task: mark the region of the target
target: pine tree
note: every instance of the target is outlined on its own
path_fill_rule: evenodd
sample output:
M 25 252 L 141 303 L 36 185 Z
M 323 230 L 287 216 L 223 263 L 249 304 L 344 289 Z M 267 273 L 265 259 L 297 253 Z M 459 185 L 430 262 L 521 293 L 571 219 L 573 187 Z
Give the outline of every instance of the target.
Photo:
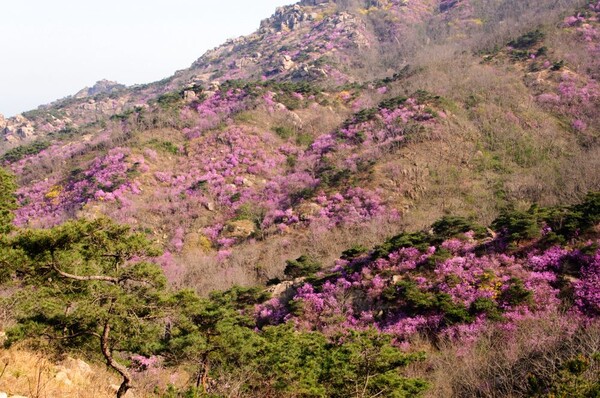
M 8 344 L 21 340 L 44 344 L 62 353 L 75 349 L 94 352 L 103 357 L 109 367 L 121 375 L 122 381 L 116 397 L 122 397 L 132 386 L 131 374 L 116 354 L 120 352 L 153 353 L 157 348 L 164 329 L 161 315 L 163 306 L 166 281 L 159 267 L 149 262 L 149 258 L 158 254 L 147 239 L 141 234 L 132 233 L 128 227 L 117 225 L 106 218 L 92 221 L 76 220 L 48 230 L 21 230 L 1 249 L 11 271 L 22 286 L 18 299 L 19 307 L 16 314 L 18 325 L 8 332 Z
M 16 185 L 14 180 L 14 176 L 2 168 L 0 168 L 0 234 L 7 234 L 12 228 L 12 221 L 14 217 L 12 212 L 16 207 L 16 200 L 15 195 Z

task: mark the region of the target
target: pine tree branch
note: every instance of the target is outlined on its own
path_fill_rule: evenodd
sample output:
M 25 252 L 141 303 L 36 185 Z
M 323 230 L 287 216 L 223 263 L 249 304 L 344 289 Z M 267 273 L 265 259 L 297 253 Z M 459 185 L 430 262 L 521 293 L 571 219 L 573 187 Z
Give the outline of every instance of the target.
M 115 277 L 99 275 L 85 276 L 76 275 L 65 272 L 61 270 L 53 263 L 51 266 L 58 274 L 65 278 L 71 279 L 79 281 L 103 281 L 115 284 L 118 284 L 120 281 L 120 279 Z

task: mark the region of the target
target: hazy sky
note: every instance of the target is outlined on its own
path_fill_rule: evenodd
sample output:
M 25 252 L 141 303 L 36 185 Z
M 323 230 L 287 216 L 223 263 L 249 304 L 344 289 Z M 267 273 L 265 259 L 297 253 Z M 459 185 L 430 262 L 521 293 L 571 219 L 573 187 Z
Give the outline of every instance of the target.
M 75 93 L 84 87 L 93 85 L 96 81 L 104 78 L 128 85 L 155 81 L 170 76 L 177 70 L 187 68 L 207 50 L 220 44 L 230 38 L 253 32 L 258 27 L 261 20 L 272 15 L 276 7 L 295 2 L 291 0 L 106 0 L 101 1 L 79 0 L 0 0 L 0 113 L 9 116 Z

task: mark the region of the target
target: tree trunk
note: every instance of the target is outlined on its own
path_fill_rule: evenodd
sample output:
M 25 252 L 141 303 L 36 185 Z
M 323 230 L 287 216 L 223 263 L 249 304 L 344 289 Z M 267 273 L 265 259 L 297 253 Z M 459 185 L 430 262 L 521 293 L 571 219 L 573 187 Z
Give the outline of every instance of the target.
M 208 392 L 208 383 L 210 368 L 210 364 L 208 360 L 208 353 L 203 354 L 199 363 L 198 375 L 196 381 L 196 388 L 202 387 L 205 394 Z
M 116 398 L 122 398 L 126 393 L 129 389 L 133 387 L 132 383 L 132 379 L 126 367 L 120 364 L 113 358 L 111 349 L 109 343 L 110 325 L 108 321 L 106 321 L 104 327 L 102 335 L 100 339 L 101 347 L 102 352 L 107 362 L 107 365 L 112 368 L 116 371 L 122 376 L 123 380 L 116 394 Z
M 203 373 L 202 378 L 202 384 L 204 394 L 208 393 L 208 384 L 210 368 L 210 364 L 207 360 L 204 365 Z

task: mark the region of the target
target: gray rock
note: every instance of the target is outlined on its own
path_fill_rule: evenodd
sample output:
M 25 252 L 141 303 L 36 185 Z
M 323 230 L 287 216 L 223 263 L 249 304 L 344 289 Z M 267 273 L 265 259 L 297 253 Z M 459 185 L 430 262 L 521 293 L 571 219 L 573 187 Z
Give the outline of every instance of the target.
M 246 57 L 240 57 L 233 62 L 234 67 L 238 69 L 248 66 L 252 64 L 256 63 L 256 58 Z
M 285 55 L 280 58 L 279 63 L 280 69 L 281 67 L 284 71 L 288 71 L 294 68 L 296 65 L 295 63 L 289 55 Z
M 335 3 L 335 0 L 302 0 L 301 2 L 300 0 L 300 5 L 307 6 L 315 6 L 323 4 L 331 3 Z
M 314 20 L 313 14 L 308 14 L 301 5 L 296 4 L 294 5 L 281 7 L 277 8 L 275 14 L 271 17 L 261 22 L 260 28 L 259 32 L 265 33 L 270 32 L 270 33 L 296 29 L 305 23 Z
M 60 370 L 55 376 L 55 378 L 57 382 L 66 386 L 70 386 L 74 383 L 71 381 L 67 372 L 63 370 Z
M 126 88 L 126 86 L 113 81 L 104 79 L 97 82 L 94 86 L 90 87 L 86 87 L 75 94 L 73 98 L 84 98 L 94 96 L 100 94 L 108 94 L 116 92 L 122 90 Z
M 19 142 L 19 139 L 16 137 L 12 135 L 5 134 L 3 140 L 11 144 L 15 144 Z
M 191 102 L 197 100 L 198 98 L 197 94 L 193 91 L 189 90 L 185 90 L 187 91 L 184 91 L 184 101 L 189 102 Z
M 65 367 L 70 370 L 73 371 L 77 372 L 83 375 L 89 374 L 93 372 L 91 366 L 84 361 L 80 359 L 76 359 L 74 358 L 68 357 L 64 362 Z
M 35 133 L 35 131 L 33 127 L 29 125 L 25 125 L 27 126 L 20 127 L 17 129 L 16 134 L 23 139 L 27 139 L 33 137 Z
M 276 297 L 278 298 L 282 296 L 290 289 L 294 286 L 294 282 L 292 281 L 285 281 L 271 287 L 267 290 L 270 294 L 271 292 L 272 297 Z
M 247 238 L 255 232 L 255 225 L 252 221 L 248 220 L 239 220 L 237 221 L 232 221 L 228 222 L 225 226 L 225 236 L 231 238 Z

